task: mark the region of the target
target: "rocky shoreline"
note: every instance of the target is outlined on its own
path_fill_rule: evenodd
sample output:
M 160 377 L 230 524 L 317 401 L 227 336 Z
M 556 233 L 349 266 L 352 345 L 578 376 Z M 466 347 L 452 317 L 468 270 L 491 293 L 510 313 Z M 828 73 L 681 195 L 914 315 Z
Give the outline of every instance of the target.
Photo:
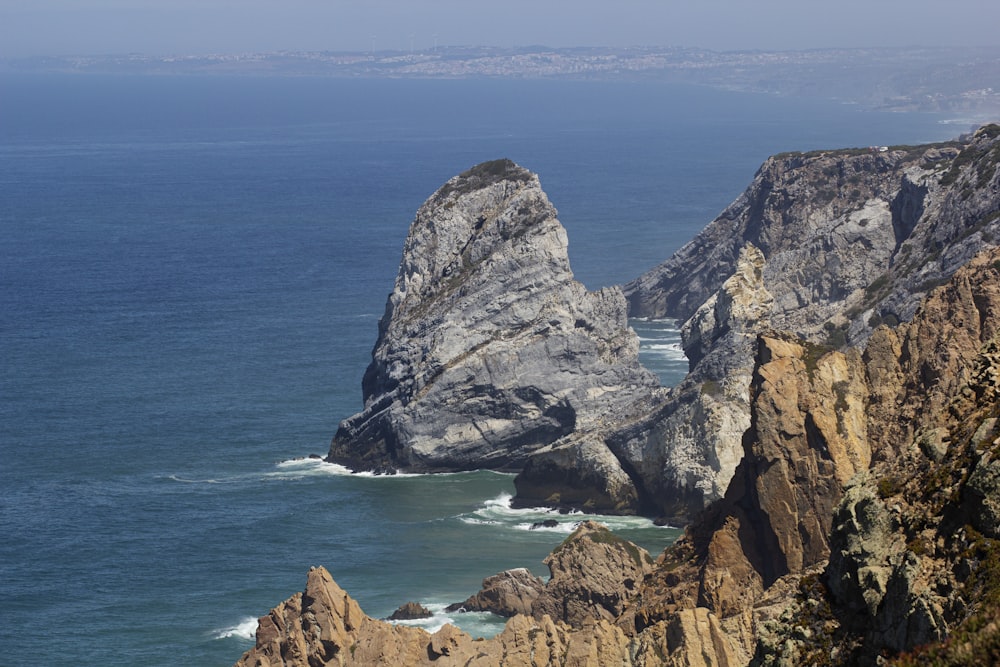
M 492 461 L 522 469 L 516 484 L 521 497 L 602 510 L 690 517 L 684 536 L 655 560 L 596 524 L 584 524 L 549 556 L 547 583 L 514 571 L 487 578 L 480 593 L 459 604 L 512 616 L 504 632 L 491 640 L 473 640 L 449 625 L 434 634 L 369 619 L 322 568 L 310 572 L 306 589 L 261 619 L 256 644 L 239 665 L 413 664 L 606 665 L 982 664 L 1000 651 L 1000 421 L 1000 126 L 989 125 L 961 141 L 929 146 L 774 156 L 763 165 L 749 190 L 674 257 L 621 290 L 590 294 L 574 283 L 565 258 L 565 236 L 534 175 L 506 161 L 484 164 L 449 181 L 417 214 L 366 379 L 364 412 L 344 422 L 331 448 L 330 460 L 370 468 L 448 469 Z M 675 391 L 647 382 L 624 318 L 626 299 L 632 315 L 680 316 L 692 372 Z

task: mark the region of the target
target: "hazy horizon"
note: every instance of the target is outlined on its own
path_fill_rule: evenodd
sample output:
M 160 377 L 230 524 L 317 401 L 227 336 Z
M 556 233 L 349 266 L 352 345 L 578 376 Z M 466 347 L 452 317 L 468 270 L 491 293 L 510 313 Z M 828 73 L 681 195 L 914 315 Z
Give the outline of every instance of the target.
M 293 0 L 280 4 L 272 0 L 34 0 L 31 4 L 0 0 L 0 58 L 131 53 L 154 55 L 289 51 L 425 51 L 437 46 L 474 46 L 511 47 L 541 45 L 556 48 L 578 46 L 611 47 L 644 46 L 694 47 L 720 51 L 898 47 L 998 47 L 995 27 L 1000 21 L 1000 4 L 990 0 L 954 0 L 948 4 L 926 0 L 869 2 L 857 0 L 821 4 L 790 0 L 761 0 L 753 4 L 734 0 L 712 0 L 695 4 L 671 0 L 629 0 L 615 4 L 583 0 L 571 4 L 565 0 L 508 0 L 502 4 L 459 0 L 368 0 Z

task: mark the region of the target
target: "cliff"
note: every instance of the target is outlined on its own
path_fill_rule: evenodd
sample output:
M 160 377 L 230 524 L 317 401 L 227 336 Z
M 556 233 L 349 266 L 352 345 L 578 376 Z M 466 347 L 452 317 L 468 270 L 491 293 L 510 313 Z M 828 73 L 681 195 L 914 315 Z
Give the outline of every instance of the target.
M 816 346 L 863 346 L 880 323 L 909 322 L 923 297 L 1000 236 L 1000 211 L 997 203 L 1000 126 L 991 125 L 962 141 L 927 146 L 785 154 L 768 159 L 741 197 L 669 260 L 623 288 L 590 293 L 573 279 L 566 253 L 566 235 L 534 174 L 505 160 L 482 164 L 450 180 L 420 208 L 406 241 L 400 268 L 363 385 L 365 410 L 341 423 L 328 459 L 356 469 L 421 471 L 484 468 L 518 470 L 516 502 L 640 513 L 686 521 L 725 493 L 743 455 L 742 436 L 751 425 L 750 388 L 758 336 L 770 330 L 787 331 Z M 679 318 L 691 372 L 674 391 L 663 390 L 637 360 L 637 341 L 627 325 L 626 304 L 632 315 Z
M 921 299 L 980 251 L 1000 241 L 1000 173 L 1000 126 L 989 125 L 965 140 L 926 146 L 830 151 L 780 155 L 767 159 L 746 191 L 713 222 L 669 259 L 624 287 L 632 316 L 674 318 L 682 322 L 683 345 L 692 368 L 649 431 L 632 438 L 625 448 L 662 473 L 650 491 L 675 503 L 660 502 L 665 511 L 689 515 L 723 495 L 742 455 L 741 440 L 750 423 L 750 386 L 756 336 L 771 330 L 787 331 L 811 343 L 839 349 L 849 344 L 863 346 L 879 323 L 895 324 L 911 320 Z
M 892 329 L 882 324 L 873 334 L 864 353 L 852 347 L 843 352 L 821 348 L 781 333 L 760 336 L 751 392 L 751 426 L 743 440 L 744 456 L 724 498 L 711 506 L 664 556 L 629 614 L 637 629 L 670 617 L 680 609 L 702 607 L 716 615 L 737 652 L 753 664 L 874 664 L 875 659 L 941 641 L 957 628 L 981 637 L 981 618 L 997 614 L 997 533 L 995 452 L 1000 436 L 997 426 L 1000 328 L 1000 249 L 984 251 L 923 301 L 911 322 Z
M 364 411 L 344 421 L 333 440 L 328 459 L 356 469 L 434 471 L 486 468 L 519 471 L 532 454 L 569 434 L 598 434 L 606 423 L 616 423 L 649 411 L 664 396 L 656 377 L 638 364 L 638 340 L 627 324 L 625 299 L 617 287 L 589 293 L 573 276 L 569 266 L 566 235 L 536 176 L 506 159 L 479 165 L 445 183 L 419 210 L 406 239 L 398 275 L 380 324 L 372 360 L 363 378 Z M 636 494 L 631 478 L 606 446 L 589 453 L 591 463 L 601 467 L 598 493 L 603 509 L 636 509 Z
M 471 599 L 501 606 L 514 616 L 497 638 L 476 642 L 449 626 L 433 635 L 369 620 L 321 569 L 311 572 L 307 589 L 261 619 L 256 646 L 240 665 L 413 664 L 605 665 L 992 664 L 1000 653 L 1000 317 L 1000 248 L 990 247 L 1000 215 L 1000 126 L 986 126 L 956 152 L 950 147 L 839 155 L 836 161 L 898 166 L 871 179 L 902 177 L 885 220 L 861 225 L 849 201 L 817 202 L 822 211 L 846 211 L 837 227 L 896 229 L 886 271 L 866 287 L 789 308 L 787 279 L 769 273 L 774 262 L 790 270 L 774 244 L 735 242 L 731 273 L 716 285 L 692 277 L 689 300 L 667 284 L 663 301 L 691 314 L 684 328 L 694 367 L 686 383 L 647 413 L 632 413 L 613 427 L 566 435 L 528 457 L 525 472 L 573 470 L 581 477 L 601 470 L 567 451 L 605 446 L 650 501 L 669 508 L 680 497 L 672 476 L 681 466 L 663 464 L 678 445 L 664 443 L 680 414 L 698 415 L 709 399 L 747 411 L 725 492 L 699 512 L 680 539 L 651 565 L 641 551 L 595 525 L 585 524 L 548 558 L 549 582 L 499 575 Z M 819 253 L 819 246 L 780 216 L 764 226 L 786 223 L 785 235 Z M 786 204 L 787 211 L 810 211 L 808 189 Z M 723 373 L 718 388 L 698 373 Z M 756 241 L 778 238 L 777 231 L 762 229 Z M 779 158 L 806 163 L 823 156 Z M 709 414 L 706 421 L 687 428 L 714 428 Z M 808 268 L 791 283 L 805 283 Z

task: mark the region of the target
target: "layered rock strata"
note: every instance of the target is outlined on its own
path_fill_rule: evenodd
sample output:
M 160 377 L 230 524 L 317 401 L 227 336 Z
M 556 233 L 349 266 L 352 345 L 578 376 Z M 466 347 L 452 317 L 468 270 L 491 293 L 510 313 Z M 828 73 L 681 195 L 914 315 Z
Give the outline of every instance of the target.
M 406 239 L 400 269 L 380 324 L 372 361 L 363 378 L 364 411 L 342 422 L 332 444 L 328 459 L 356 469 L 434 471 L 486 468 L 518 471 L 533 453 L 571 434 L 592 434 L 647 410 L 663 397 L 657 378 L 638 364 L 638 340 L 627 324 L 625 299 L 616 287 L 590 293 L 574 279 L 568 263 L 566 234 L 539 183 L 537 176 L 505 159 L 479 165 L 445 183 L 419 210 Z M 608 448 L 600 445 L 595 454 L 601 472 L 596 481 L 605 493 L 599 505 L 635 510 L 637 494 L 631 478 Z
M 743 454 L 742 437 L 751 424 L 750 388 L 757 337 L 772 330 L 787 331 L 813 344 L 838 348 L 866 344 L 879 324 L 910 321 L 923 294 L 945 281 L 977 251 L 1000 240 L 1000 126 L 991 125 L 962 142 L 874 151 L 868 149 L 779 155 L 766 161 L 745 193 L 673 258 L 623 288 L 632 315 L 679 318 L 691 371 L 675 390 L 667 393 L 637 362 L 636 339 L 628 328 L 621 292 L 613 288 L 590 294 L 572 278 L 566 254 L 566 235 L 534 175 L 506 160 L 482 164 L 449 181 L 419 210 L 405 245 L 403 259 L 363 385 L 365 410 L 342 423 L 328 457 L 355 469 L 424 471 L 481 468 L 518 470 L 516 502 L 615 512 L 640 512 L 683 523 L 724 494 Z
M 812 343 L 838 348 L 850 343 L 863 346 L 879 323 L 909 322 L 926 291 L 944 282 L 977 252 L 1000 241 L 1000 126 L 990 125 L 963 142 L 873 151 L 867 149 L 778 155 L 766 161 L 747 190 L 711 224 L 671 258 L 624 287 L 632 316 L 672 318 L 682 322 L 683 345 L 692 369 L 650 428 L 631 435 L 618 449 L 620 457 L 643 469 L 646 487 L 662 498 L 663 512 L 692 516 L 700 507 L 723 495 L 742 452 L 740 441 L 751 420 L 748 389 L 753 365 L 752 340 L 770 330 L 788 331 Z
M 923 300 L 907 324 L 877 327 L 864 348 L 827 349 L 787 332 L 769 331 L 757 336 L 749 397 L 750 424 L 742 441 L 743 456 L 724 498 L 710 506 L 651 567 L 639 551 L 592 525 L 584 525 L 548 559 L 552 576 L 531 604 L 532 617 L 518 613 L 494 640 L 475 641 L 448 625 L 434 635 L 369 619 L 323 570 L 311 571 L 306 589 L 260 620 L 256 646 L 239 665 L 463 664 L 476 665 L 720 665 L 991 664 L 1000 642 L 1000 446 L 1000 248 L 981 252 Z
M 645 577 L 650 573 L 653 560 L 645 550 L 615 535 L 604 526 L 591 520 L 579 525 L 567 539 L 544 560 L 551 574 L 548 582 L 543 582 L 525 569 L 510 570 L 484 579 L 481 591 L 464 602 L 449 606 L 450 610 L 487 611 L 503 616 L 525 614 L 540 619 L 546 616 L 578 627 L 590 621 L 602 619 L 611 621 L 617 618 L 637 593 Z
M 757 664 L 874 664 L 876 658 L 942 640 L 975 611 L 995 615 L 1000 592 L 995 573 L 1000 570 L 1000 552 L 990 541 L 998 536 L 995 458 L 1000 443 L 998 387 L 1000 356 L 1000 250 L 990 250 L 976 258 L 922 302 L 910 324 L 876 330 L 864 352 L 824 350 L 787 334 L 761 335 L 751 393 L 752 424 L 744 440 L 744 457 L 723 500 L 711 507 L 664 556 L 623 619 L 639 629 L 672 617 L 680 610 L 703 607 L 716 616 L 738 655 Z
M 550 581 L 509 605 L 514 616 L 496 639 L 475 641 L 449 625 L 434 634 L 370 620 L 321 568 L 310 572 L 306 589 L 260 620 L 256 646 L 239 665 L 461 664 L 466 665 L 717 665 L 989 664 L 1000 652 L 1000 325 L 1000 250 L 990 247 L 1000 215 L 1000 127 L 989 125 L 960 150 L 946 146 L 910 151 L 840 156 L 836 173 L 855 185 L 844 165 L 854 158 L 874 169 L 885 164 L 906 176 L 888 206 L 895 242 L 887 277 L 839 299 L 846 311 L 829 317 L 824 300 L 816 310 L 786 308 L 787 286 L 768 278 L 779 227 L 811 249 L 833 243 L 799 235 L 791 218 L 753 218 L 733 244 L 733 269 L 723 269 L 714 290 L 707 279 L 691 279 L 692 298 L 663 299 L 691 310 L 685 333 L 696 366 L 686 383 L 702 383 L 694 400 L 689 387 L 644 413 L 623 413 L 615 428 L 569 433 L 533 452 L 527 466 L 546 464 L 569 491 L 582 487 L 578 480 L 602 475 L 592 456 L 603 447 L 612 452 L 619 469 L 672 496 L 656 500 L 667 507 L 683 489 L 663 452 L 690 448 L 692 461 L 709 450 L 662 444 L 684 410 L 703 410 L 707 396 L 727 405 L 745 401 L 747 422 L 740 435 L 738 459 L 723 497 L 709 505 L 655 564 L 596 526 L 584 526 L 549 556 Z M 787 211 L 844 211 L 845 233 L 881 224 L 852 217 L 851 195 L 829 200 L 808 191 L 808 173 L 798 173 L 806 201 L 785 202 Z M 779 158 L 803 165 L 833 166 L 821 155 Z M 725 359 L 724 351 L 750 350 L 745 359 Z M 781 203 L 768 195 L 743 202 L 771 202 L 776 215 Z M 834 327 L 814 327 L 812 317 L 827 317 Z M 807 272 L 792 279 L 809 284 Z

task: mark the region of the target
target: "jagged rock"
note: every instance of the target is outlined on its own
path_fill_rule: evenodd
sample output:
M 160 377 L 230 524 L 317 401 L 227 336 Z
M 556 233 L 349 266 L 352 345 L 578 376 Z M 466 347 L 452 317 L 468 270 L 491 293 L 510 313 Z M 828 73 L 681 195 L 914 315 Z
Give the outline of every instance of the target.
M 953 525 L 964 516 L 977 530 L 996 531 L 997 483 L 993 460 L 1000 441 L 996 418 L 1000 320 L 1000 250 L 984 251 L 923 301 L 911 322 L 894 331 L 882 325 L 872 335 L 865 353 L 830 351 L 783 333 L 761 336 L 751 394 L 752 425 L 744 441 L 745 456 L 723 501 L 711 507 L 662 561 L 622 620 L 647 630 L 687 609 L 704 606 L 717 615 L 737 655 L 752 655 L 759 636 L 769 638 L 754 664 L 803 664 L 803 655 L 846 664 L 873 662 L 881 651 L 900 651 L 940 639 L 968 613 L 967 591 L 958 582 L 972 576 L 975 565 L 965 554 L 976 549 Z M 833 610 L 823 614 L 800 601 L 796 582 L 825 567 Z M 781 608 L 789 619 L 764 630 Z M 835 643 L 835 653 L 823 648 L 822 641 Z M 925 441 L 933 438 L 933 457 Z
M 970 588 L 961 585 L 975 575 L 966 554 L 976 550 L 966 535 L 975 530 L 995 531 L 1000 485 L 993 461 L 997 436 L 997 396 L 994 390 L 995 349 L 1000 326 L 1000 252 L 994 249 L 977 256 L 945 285 L 932 291 L 915 312 L 914 319 L 894 332 L 882 327 L 872 335 L 864 357 L 870 400 L 866 415 L 873 448 L 872 470 L 853 477 L 834 516 L 830 539 L 831 556 L 824 575 L 846 649 L 836 663 L 869 663 L 885 652 L 907 651 L 940 640 L 968 614 Z M 989 554 L 980 552 L 980 568 L 988 569 L 980 586 L 989 587 Z M 780 634 L 769 642 L 771 655 L 778 655 L 782 639 Z M 794 646 L 807 647 L 809 642 L 793 641 Z
M 748 243 L 740 250 L 733 275 L 724 281 L 719 290 L 706 300 L 684 324 L 682 330 L 685 353 L 691 364 L 698 364 L 716 347 L 719 340 L 731 332 L 745 339 L 753 340 L 756 327 L 769 317 L 774 299 L 763 284 L 763 273 L 766 263 L 763 253 L 752 244 Z
M 592 521 L 586 521 L 545 559 L 544 563 L 549 567 L 551 578 L 532 606 L 532 614 L 537 618 L 547 615 L 576 627 L 593 620 L 613 621 L 619 616 L 630 599 L 636 595 L 645 577 L 652 569 L 652 559 L 645 550 L 616 536 L 604 526 Z
M 484 611 L 507 617 L 523 614 L 528 615 L 532 614 L 532 605 L 544 589 L 544 582 L 525 568 L 518 568 L 499 573 L 483 580 L 480 592 L 464 601 L 449 606 L 446 611 Z
M 763 336 L 759 339 L 758 365 L 751 390 L 754 408 L 751 427 L 746 434 L 744 458 L 727 495 L 727 502 L 741 509 L 733 514 L 736 519 L 743 512 L 757 534 L 755 541 L 761 559 L 755 565 L 766 587 L 784 574 L 798 572 L 828 557 L 827 537 L 833 512 L 841 497 L 843 486 L 858 471 L 867 469 L 870 459 L 863 399 L 867 390 L 861 358 L 856 352 L 845 354 L 834 351 L 825 352 L 791 339 Z
M 914 651 L 962 627 L 962 641 L 943 648 L 969 663 L 997 647 L 996 600 L 1000 598 L 1000 548 L 997 543 L 1000 508 L 1000 250 L 988 250 L 969 260 L 972 250 L 991 245 L 1000 219 L 1000 126 L 988 126 L 955 156 L 947 147 L 871 155 L 821 155 L 775 158 L 729 218 L 670 266 L 691 260 L 690 293 L 663 291 L 664 301 L 700 314 L 686 330 L 700 360 L 683 386 L 666 402 L 641 397 L 630 403 L 613 427 L 574 431 L 539 449 L 538 460 L 573 475 L 560 483 L 575 494 L 582 486 L 611 489 L 619 472 L 632 481 L 638 503 L 663 508 L 710 497 L 705 476 L 679 483 L 663 462 L 663 438 L 710 398 L 731 406 L 745 400 L 748 425 L 741 442 L 742 459 L 722 500 L 711 504 L 651 569 L 643 553 L 588 524 L 546 559 L 553 576 L 530 608 L 537 618 L 516 615 L 495 639 L 475 642 L 449 625 L 434 635 L 371 620 L 321 571 L 311 571 L 306 591 L 279 606 L 260 622 L 257 645 L 240 665 L 401 664 L 424 665 L 705 664 L 872 664 L 895 651 Z M 863 246 L 871 227 L 884 234 L 888 219 L 895 243 L 887 276 L 859 290 L 843 290 L 871 268 L 865 259 L 851 270 L 831 264 L 846 239 Z M 797 273 L 774 257 L 789 239 L 799 239 L 832 274 L 823 278 L 809 265 Z M 745 360 L 728 361 L 717 357 L 754 332 L 755 351 L 747 392 L 737 389 Z M 821 174 L 843 190 L 861 182 L 861 198 L 813 199 Z M 740 317 L 719 302 L 746 296 L 753 317 Z M 802 235 L 800 213 L 833 227 Z M 683 444 L 672 451 L 708 462 L 706 450 Z M 819 296 L 821 307 L 789 305 L 811 290 Z M 717 249 L 709 242 L 720 229 L 739 232 Z M 773 297 L 769 318 L 752 309 L 767 303 L 765 292 Z M 594 453 L 604 451 L 616 462 L 608 468 Z M 703 379 L 725 367 L 717 386 Z M 841 344 L 868 341 L 864 352 Z M 794 330 L 784 333 L 770 329 L 779 321 Z M 839 351 L 816 345 L 818 334 Z M 473 173 L 479 187 L 493 176 Z M 669 498 L 658 497 L 651 489 L 670 489 Z M 797 282 L 790 293 L 780 280 Z
M 681 611 L 666 626 L 666 655 L 670 657 L 664 664 L 688 667 L 735 667 L 743 663 L 714 615 L 705 608 L 700 607 Z
M 448 610 L 487 611 L 504 616 L 529 613 L 539 619 L 548 616 L 577 627 L 594 620 L 602 619 L 610 621 L 616 619 L 639 589 L 645 576 L 651 571 L 653 560 L 645 550 L 615 535 L 604 526 L 592 520 L 580 524 L 572 534 L 544 560 L 550 571 L 550 580 L 545 584 L 526 569 L 510 570 L 484 579 L 481 591 L 465 601 L 450 606 Z
M 940 284 L 982 249 L 1000 240 L 1000 131 L 987 125 L 965 145 L 956 142 L 876 153 L 865 151 L 829 151 L 773 156 L 761 167 L 750 187 L 710 225 L 668 260 L 624 287 L 632 316 L 674 318 L 686 323 L 681 332 L 693 368 L 660 413 L 657 421 L 622 448 L 635 454 L 618 455 L 642 472 L 643 487 L 661 500 L 662 510 L 690 516 L 702 506 L 722 496 L 735 469 L 743 431 L 749 423 L 750 403 L 746 390 L 753 367 L 750 339 L 771 329 L 790 331 L 814 343 L 840 347 L 849 342 L 863 344 L 882 321 L 892 324 L 911 319 L 926 291 Z M 724 304 L 733 303 L 734 282 L 753 305 L 744 317 L 728 317 Z M 658 481 L 646 469 L 635 461 L 661 462 Z
M 869 477 L 865 475 L 848 489 L 834 517 L 831 535 L 831 555 L 826 573 L 829 590 L 845 608 L 870 619 L 876 616 L 886 594 L 892 570 L 890 555 L 900 547 L 893 543 L 900 538 L 894 534 L 890 513 L 884 502 L 878 495 Z
M 516 496 L 514 502 L 515 507 L 548 506 L 566 509 L 583 509 L 593 512 L 616 513 L 635 513 L 644 508 L 634 478 L 623 469 L 621 460 L 615 455 L 602 434 L 587 432 L 568 436 L 533 453 L 515 479 Z
M 535 175 L 505 159 L 480 165 L 448 181 L 419 210 L 406 240 L 399 273 L 379 327 L 379 336 L 363 384 L 365 410 L 342 423 L 330 449 L 329 459 L 356 468 L 379 470 L 520 469 L 534 452 L 570 434 L 593 432 L 626 418 L 638 409 L 632 405 L 663 394 L 656 377 L 638 364 L 638 339 L 627 325 L 625 301 L 618 287 L 589 292 L 574 279 L 568 263 L 566 234 Z M 612 453 L 601 447 L 605 468 L 622 470 Z M 634 497 L 634 486 L 623 471 L 616 483 Z M 629 505 L 616 495 L 614 502 Z
M 389 616 L 389 620 L 413 620 L 429 618 L 433 616 L 432 612 L 418 603 L 414 602 L 406 602 L 398 608 Z
M 880 152 L 833 151 L 775 156 L 765 163 L 746 192 L 672 259 L 624 287 L 632 315 L 680 318 L 692 372 L 669 396 L 636 362 L 636 339 L 627 329 L 620 293 L 614 288 L 590 294 L 572 279 L 565 253 L 565 234 L 534 175 L 506 160 L 483 164 L 450 181 L 417 212 L 364 384 L 365 411 L 343 422 L 330 450 L 330 460 L 372 470 L 519 469 L 518 501 L 687 519 L 724 494 L 742 453 L 742 434 L 750 424 L 749 387 L 755 336 L 770 330 L 789 330 L 811 342 L 836 346 L 867 341 L 879 324 L 910 320 L 922 296 L 1000 235 L 997 171 L 999 135 L 990 125 L 969 141 Z
M 597 667 L 601 665 L 651 665 L 655 662 L 634 663 L 630 649 L 631 642 L 621 629 L 605 621 L 598 621 L 577 632 L 546 617 L 537 620 L 521 615 L 511 618 L 502 633 L 489 640 L 476 640 L 448 624 L 432 635 L 422 629 L 396 625 L 370 618 L 334 581 L 325 568 L 312 568 L 305 589 L 277 607 L 259 621 L 255 646 L 238 661 L 235 667 L 319 667 L 336 665 L 340 667 L 430 667 L 532 667 L 570 665 Z

